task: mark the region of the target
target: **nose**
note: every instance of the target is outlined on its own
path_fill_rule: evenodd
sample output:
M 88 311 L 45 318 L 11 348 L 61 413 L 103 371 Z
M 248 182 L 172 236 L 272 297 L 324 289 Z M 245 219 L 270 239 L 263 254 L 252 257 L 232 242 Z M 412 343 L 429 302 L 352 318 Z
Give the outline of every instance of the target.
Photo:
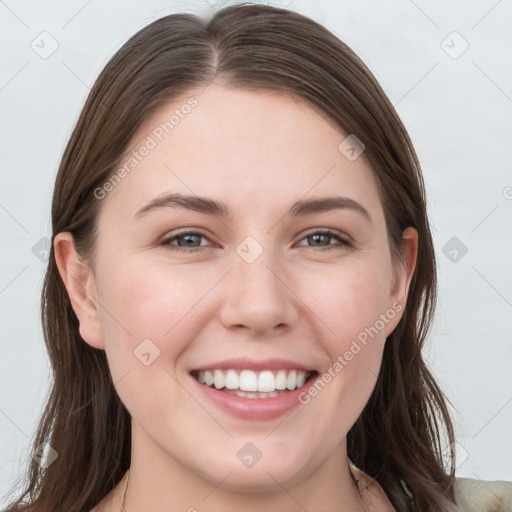
M 241 258 L 235 259 L 234 267 L 227 277 L 225 299 L 221 312 L 221 321 L 227 329 L 245 331 L 253 337 L 269 337 L 276 334 L 282 335 L 284 331 L 289 329 L 296 324 L 298 317 L 298 299 L 292 290 L 284 272 L 274 259 L 267 257 L 268 251 L 264 251 L 253 263 L 246 262 Z

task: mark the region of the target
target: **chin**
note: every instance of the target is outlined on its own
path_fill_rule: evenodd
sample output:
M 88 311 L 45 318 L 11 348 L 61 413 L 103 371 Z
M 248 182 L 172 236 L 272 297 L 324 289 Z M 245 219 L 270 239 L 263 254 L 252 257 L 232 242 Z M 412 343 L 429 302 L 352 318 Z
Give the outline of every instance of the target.
M 265 493 L 278 491 L 282 490 L 282 486 L 287 488 L 300 481 L 302 477 L 300 469 L 296 467 L 294 471 L 273 465 L 257 467 L 249 468 L 232 468 L 225 473 L 226 475 L 232 471 L 226 479 L 222 482 L 221 487 L 227 490 L 243 493 Z M 219 476 L 217 473 L 212 480 L 217 485 L 219 481 Z
M 243 462 L 243 451 L 240 457 L 225 457 L 219 462 L 217 453 L 217 462 L 205 461 L 201 468 L 208 468 L 214 471 L 205 471 L 202 476 L 214 485 L 218 485 L 222 481 L 221 487 L 224 489 L 244 493 L 270 492 L 282 490 L 281 486 L 288 487 L 298 483 L 308 475 L 314 465 L 313 461 L 306 463 L 304 457 L 298 456 L 298 446 L 287 448 L 288 456 L 266 448 L 260 459 L 250 464 L 248 460 L 246 466 Z M 278 451 L 283 452 L 283 447 Z

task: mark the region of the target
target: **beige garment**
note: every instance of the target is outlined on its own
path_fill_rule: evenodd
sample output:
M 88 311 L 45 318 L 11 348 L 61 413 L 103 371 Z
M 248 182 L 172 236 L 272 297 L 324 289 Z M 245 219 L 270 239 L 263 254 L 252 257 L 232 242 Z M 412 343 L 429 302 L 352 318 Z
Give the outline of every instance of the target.
M 512 482 L 498 480 L 490 481 L 456 477 L 456 486 L 455 490 L 458 506 L 453 512 L 512 512 Z
M 452 505 L 447 512 L 512 512 L 512 482 L 499 480 L 489 481 L 467 478 L 455 477 L 455 496 L 457 501 L 457 505 Z M 351 464 L 351 468 L 357 478 L 365 485 L 371 484 L 374 490 L 385 496 L 384 492 L 380 486 L 367 475 Z

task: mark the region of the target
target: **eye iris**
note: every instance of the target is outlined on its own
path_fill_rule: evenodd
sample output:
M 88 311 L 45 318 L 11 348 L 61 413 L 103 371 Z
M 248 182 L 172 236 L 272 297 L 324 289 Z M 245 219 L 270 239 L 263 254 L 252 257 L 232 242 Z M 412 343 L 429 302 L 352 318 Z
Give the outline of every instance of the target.
M 309 237 L 315 241 L 315 242 L 319 240 L 318 239 L 323 237 L 325 241 L 325 239 L 329 239 L 330 237 L 330 235 L 324 234 L 314 234 Z M 328 244 L 319 244 L 322 245 L 330 245 Z
M 193 245 L 194 238 L 198 239 L 199 237 L 198 235 L 190 234 L 186 234 L 181 236 L 178 238 L 178 245 L 188 247 L 193 246 L 191 247 L 195 247 L 195 245 Z M 181 244 L 179 241 L 181 240 L 186 240 L 186 242 L 185 244 Z M 192 238 L 192 245 L 188 243 Z

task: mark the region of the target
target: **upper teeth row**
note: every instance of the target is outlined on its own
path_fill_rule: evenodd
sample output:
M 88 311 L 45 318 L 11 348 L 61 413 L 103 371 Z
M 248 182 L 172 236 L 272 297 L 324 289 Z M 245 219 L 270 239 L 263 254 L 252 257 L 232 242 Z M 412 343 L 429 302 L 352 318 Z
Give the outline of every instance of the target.
M 228 389 L 239 389 L 243 391 L 251 391 L 268 392 L 287 389 L 292 390 L 303 386 L 306 380 L 306 376 L 308 372 L 300 370 L 280 370 L 276 372 L 268 370 L 259 372 L 255 372 L 251 370 L 245 370 L 239 371 L 231 369 L 226 371 L 217 369 L 210 371 L 198 371 L 197 378 L 200 382 L 209 386 L 213 386 L 217 389 L 221 389 L 225 387 Z

